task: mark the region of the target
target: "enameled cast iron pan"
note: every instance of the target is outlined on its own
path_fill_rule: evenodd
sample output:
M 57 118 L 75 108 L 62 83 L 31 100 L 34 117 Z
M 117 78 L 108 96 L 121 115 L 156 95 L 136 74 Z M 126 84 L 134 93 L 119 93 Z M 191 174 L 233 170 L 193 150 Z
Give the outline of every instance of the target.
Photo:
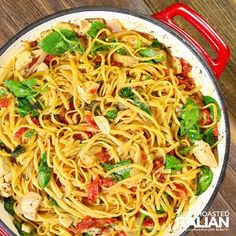
M 195 203 L 191 205 L 188 214 L 175 223 L 172 235 L 183 235 L 192 227 L 191 223 L 202 211 L 206 211 L 214 200 L 224 176 L 229 154 L 230 135 L 228 118 L 225 105 L 220 91 L 217 82 L 226 65 L 229 58 L 229 49 L 217 33 L 196 13 L 186 5 L 179 3 L 166 8 L 165 10 L 150 17 L 145 16 L 122 9 L 102 7 L 84 7 L 67 10 L 48 16 L 32 24 L 21 31 L 4 45 L 0 50 L 0 72 L 4 65 L 15 53 L 23 48 L 23 41 L 28 40 L 30 41 L 36 38 L 39 33 L 50 28 L 58 22 L 63 22 L 70 21 L 75 23 L 86 18 L 90 18 L 119 19 L 126 28 L 132 29 L 151 34 L 171 49 L 173 55 L 179 57 L 186 59 L 193 66 L 192 73 L 198 84 L 202 85 L 202 91 L 204 95 L 209 95 L 215 98 L 219 104 L 223 114 L 219 126 L 219 133 L 223 137 L 218 146 L 218 167 L 213 170 L 214 174 L 214 178 L 212 183 L 208 190 L 198 197 Z M 173 19 L 176 16 L 181 16 L 199 31 L 202 35 L 210 44 L 216 52 L 216 59 L 212 59 L 200 45 L 182 29 L 176 25 Z M 0 236 L 11 235 L 17 235 L 16 229 L 13 225 L 11 216 L 4 210 L 3 206 L 0 202 Z

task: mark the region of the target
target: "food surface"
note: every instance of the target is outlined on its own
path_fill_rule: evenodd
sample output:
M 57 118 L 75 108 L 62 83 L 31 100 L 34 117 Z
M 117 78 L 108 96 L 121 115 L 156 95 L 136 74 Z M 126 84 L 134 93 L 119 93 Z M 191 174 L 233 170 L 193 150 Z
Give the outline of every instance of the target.
M 0 194 L 6 211 L 12 215 L 14 224 L 20 235 L 24 235 L 103 236 L 147 236 L 163 235 L 166 228 L 171 228 L 175 222 L 176 217 L 187 212 L 191 201 L 197 196 L 205 192 L 211 184 L 213 177 L 212 168 L 217 168 L 217 145 L 220 140 L 217 125 L 221 117 L 221 110 L 215 99 L 201 94 L 201 88 L 192 77 L 190 64 L 182 58 L 173 57 L 169 49 L 150 34 L 125 29 L 117 19 L 105 20 L 99 18 L 82 20 L 78 25 L 63 22 L 42 33 L 33 41 L 24 42 L 24 50 L 13 56 L 0 78 Z

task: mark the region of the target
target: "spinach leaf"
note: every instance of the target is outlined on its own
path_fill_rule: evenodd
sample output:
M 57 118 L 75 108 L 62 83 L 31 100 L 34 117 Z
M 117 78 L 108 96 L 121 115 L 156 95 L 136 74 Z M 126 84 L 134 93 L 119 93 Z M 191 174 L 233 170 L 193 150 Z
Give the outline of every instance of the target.
M 130 177 L 130 170 L 131 170 L 130 168 L 126 168 L 126 169 L 119 170 L 115 172 L 114 171 L 111 175 L 114 181 L 117 182 L 118 182 L 129 177 Z M 120 162 L 113 165 L 105 163 L 102 163 L 103 168 L 107 171 L 109 171 L 117 167 L 119 167 L 125 165 L 131 164 L 133 162 L 130 160 L 123 160 L 125 161 L 120 161 Z
M 161 48 L 159 49 L 163 48 L 163 44 L 156 39 L 154 39 L 151 45 L 152 47 Z
M 144 103 L 142 102 L 135 96 L 135 97 L 132 102 L 133 102 L 134 105 L 138 107 L 142 110 L 149 114 L 150 115 L 151 115 L 151 111 L 149 107 Z
M 155 211 L 159 214 L 162 214 L 166 212 L 162 206 L 163 205 L 161 205 L 159 210 L 157 210 Z
M 50 205 L 53 206 L 57 206 L 58 207 L 59 206 L 55 199 L 50 197 L 49 200 Z
M 91 55 L 95 55 L 99 53 L 107 53 L 105 52 L 109 51 L 110 47 L 111 46 L 100 44 L 95 43 L 91 50 Z
M 209 96 L 203 96 L 203 101 L 205 105 L 207 105 L 211 103 L 212 103 L 216 104 L 217 108 L 217 113 L 218 119 L 217 118 L 218 122 L 221 118 L 221 111 L 220 107 L 218 103 L 213 97 Z M 214 110 L 212 106 L 210 106 L 209 109 L 212 117 L 214 118 Z
M 4 208 L 10 215 L 14 215 L 15 211 L 14 213 L 14 209 L 13 205 L 14 207 L 14 202 L 15 202 L 13 198 L 11 197 L 7 198 L 4 198 Z
M 1 89 L 0 92 L 0 97 L 2 97 L 6 95 L 7 94 L 6 91 Z
M 165 169 L 177 170 L 175 171 L 181 170 L 183 166 L 182 161 L 175 157 L 171 155 L 167 154 L 166 153 L 165 160 Z
M 141 49 L 139 52 L 139 53 L 141 57 L 150 57 L 157 56 L 158 54 L 156 51 L 151 48 L 144 48 L 146 49 Z M 156 62 L 161 62 L 165 60 L 165 58 L 163 55 L 158 58 L 152 60 L 152 61 L 158 63 Z
M 55 55 L 60 55 L 66 52 L 67 51 L 78 51 L 81 55 L 84 51 L 84 49 L 79 40 L 77 37 L 75 32 L 67 29 L 60 29 L 54 31 L 41 40 L 38 45 L 44 52 Z
M 141 213 L 139 224 L 138 224 L 136 236 L 140 236 L 141 235 L 143 222 L 146 217 L 146 214 Z
M 179 132 L 180 136 L 184 136 L 186 133 L 190 139 L 191 140 L 197 140 L 201 139 L 201 136 L 198 124 L 199 116 L 200 112 L 198 107 L 193 100 L 188 100 L 186 104 L 181 108 L 180 117 L 180 128 Z
M 35 109 L 36 104 L 37 106 L 37 101 L 35 104 L 31 104 L 31 102 L 26 98 L 18 98 L 17 101 L 18 101 L 18 105 L 17 112 L 23 117 L 29 114 L 31 114 L 35 117 L 36 117 L 40 114 L 39 113 L 37 109 L 38 105 Z
M 217 140 L 217 136 L 216 138 L 213 134 L 213 127 L 211 127 L 207 129 L 203 134 L 203 140 L 209 144 L 210 146 L 214 145 Z
M 121 48 L 116 51 L 118 54 L 124 55 L 127 55 L 127 50 L 125 48 Z
M 51 174 L 49 166 L 47 164 L 47 156 L 46 152 L 44 153 L 43 153 L 39 167 L 38 175 L 40 186 L 43 188 L 45 188 L 48 184 L 50 180 L 51 176 Z
M 119 92 L 119 96 L 123 98 L 131 98 L 135 95 L 132 91 L 131 87 L 126 87 L 122 88 Z
M 142 110 L 151 115 L 151 111 L 149 107 L 146 104 L 139 100 L 139 99 L 132 91 L 131 87 L 126 87 L 122 88 L 119 92 L 119 96 L 123 98 L 127 98 L 131 99 L 133 104 L 138 107 Z
M 107 112 L 105 116 L 109 119 L 115 119 L 117 117 L 117 113 L 118 113 L 117 109 L 113 108 L 115 109 L 112 109 L 108 111 Z
M 91 26 L 89 30 L 88 29 L 87 33 L 90 37 L 95 38 L 97 34 L 100 29 L 105 28 L 105 24 L 101 22 L 97 21 L 93 21 L 91 24 Z
M 36 235 L 36 231 L 34 230 L 33 230 L 29 233 L 27 233 L 22 230 L 22 224 L 24 223 L 19 221 L 15 219 L 14 218 L 13 223 L 18 232 L 20 236 L 32 236 Z
M 17 145 L 15 149 L 13 150 L 11 154 L 13 158 L 16 158 L 17 157 L 26 151 L 25 147 L 24 147 L 21 145 Z
M 33 129 L 31 129 L 27 131 L 24 136 L 26 137 L 24 138 L 30 138 L 34 136 L 35 132 L 35 130 Z
M 199 195 L 206 191 L 210 185 L 213 179 L 213 173 L 209 167 L 207 166 L 203 166 L 201 167 L 201 171 L 198 175 L 197 182 L 197 190 L 196 195 Z
M 91 234 L 87 233 L 82 233 L 82 236 L 93 236 Z
M 193 145 L 194 146 L 184 147 L 179 149 L 179 153 L 184 156 L 185 156 L 191 151 L 192 151 L 195 146 Z
M 16 97 L 21 98 L 26 97 L 24 98 L 30 99 L 36 96 L 38 94 L 31 88 L 35 85 L 36 81 L 35 79 L 29 79 L 21 82 L 18 82 L 10 80 L 6 80 L 5 79 L 4 84 Z

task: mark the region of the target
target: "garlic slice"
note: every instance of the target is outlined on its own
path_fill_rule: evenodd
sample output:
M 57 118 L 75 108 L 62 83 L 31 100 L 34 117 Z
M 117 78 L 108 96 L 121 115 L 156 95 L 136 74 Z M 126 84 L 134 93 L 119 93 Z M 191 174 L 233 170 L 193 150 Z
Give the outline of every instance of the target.
M 96 116 L 95 115 L 94 120 L 98 127 L 101 131 L 101 132 L 105 134 L 109 134 L 110 132 L 110 126 L 108 121 L 105 117 L 101 116 Z

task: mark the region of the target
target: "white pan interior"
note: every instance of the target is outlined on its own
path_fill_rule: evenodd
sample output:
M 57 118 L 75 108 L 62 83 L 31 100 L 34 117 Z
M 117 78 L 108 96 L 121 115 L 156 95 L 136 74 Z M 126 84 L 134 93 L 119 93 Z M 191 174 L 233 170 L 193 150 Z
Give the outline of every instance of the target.
M 222 105 L 219 97 L 207 71 L 200 60 L 188 47 L 188 46 L 169 32 L 153 23 L 137 17 L 123 13 L 108 11 L 82 11 L 84 12 L 69 13 L 66 15 L 55 18 L 39 25 L 25 34 L 13 43 L 0 57 L 0 74 L 6 62 L 17 52 L 23 47 L 22 41 L 27 40 L 34 40 L 40 32 L 49 29 L 58 22 L 66 22 L 70 21 L 74 23 L 86 18 L 94 18 L 101 17 L 105 19 L 119 19 L 126 28 L 140 31 L 152 34 L 153 36 L 157 38 L 168 47 L 170 47 L 173 55 L 184 58 L 193 66 L 192 73 L 198 84 L 202 85 L 202 90 L 203 94 L 213 96 L 219 103 L 222 108 Z M 226 135 L 225 118 L 223 115 L 219 127 L 222 138 L 218 146 L 218 152 L 219 164 L 217 168 L 213 169 L 214 174 L 214 178 L 212 183 L 208 190 L 197 198 L 191 206 L 188 213 L 178 221 L 178 217 L 171 234 L 171 232 L 167 229 L 166 235 L 179 235 L 187 229 L 193 219 L 195 219 L 201 212 L 209 201 L 218 182 L 223 164 L 226 150 Z M 12 218 L 5 211 L 2 204 L 0 202 L 0 213 L 1 219 L 12 231 L 16 233 L 16 231 L 12 223 Z

